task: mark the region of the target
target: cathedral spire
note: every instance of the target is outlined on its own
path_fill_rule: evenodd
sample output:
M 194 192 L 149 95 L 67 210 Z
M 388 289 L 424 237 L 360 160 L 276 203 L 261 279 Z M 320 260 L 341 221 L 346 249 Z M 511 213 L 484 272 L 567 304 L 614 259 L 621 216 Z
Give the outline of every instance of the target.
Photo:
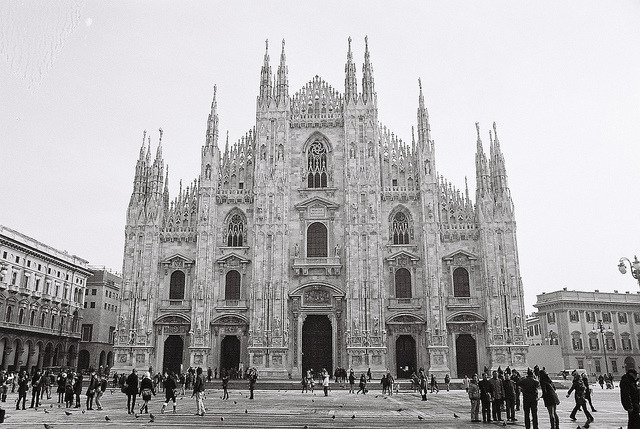
M 166 173 L 164 182 L 163 201 L 164 208 L 165 212 L 168 209 L 169 205 L 169 193 L 168 184 L 169 168 L 167 164 L 166 169 Z
M 347 61 L 345 65 L 345 101 L 347 104 L 351 102 L 355 102 L 357 99 L 357 87 L 356 68 L 353 62 L 353 57 L 351 49 L 351 42 L 352 40 L 350 36 L 348 39 L 348 44 Z
M 368 47 L 368 39 L 369 38 L 365 37 L 365 58 L 363 66 L 362 90 L 363 102 L 366 104 L 374 99 L 375 92 L 374 87 L 374 82 L 372 66 L 370 62 L 370 55 Z
M 501 151 L 500 144 L 498 137 L 496 123 L 493 121 L 493 140 L 491 158 L 493 182 L 494 182 L 496 191 L 500 191 L 502 193 L 506 191 L 508 194 L 507 174 L 503 155 Z
M 268 38 L 265 42 L 266 47 L 265 51 L 264 62 L 261 71 L 260 93 L 259 100 L 259 104 L 266 103 L 272 96 L 272 74 L 270 64 L 269 66 L 270 60 L 268 50 Z
M 430 128 L 428 112 L 425 107 L 423 91 L 420 77 L 418 80 L 419 88 L 419 106 L 417 111 L 418 133 L 418 143 L 423 145 L 429 143 L 430 137 Z
M 286 66 L 285 45 L 285 41 L 283 38 L 282 43 L 282 49 L 280 59 L 280 63 L 278 68 L 277 77 L 277 95 L 278 103 L 284 103 L 288 98 L 288 67 Z
M 480 133 L 479 123 L 476 121 L 477 140 L 476 163 L 476 178 L 477 194 L 476 198 L 477 202 L 481 201 L 482 197 L 487 195 L 490 191 L 490 176 L 487 167 L 487 160 L 483 148 Z
M 211 105 L 211 109 L 210 113 L 208 117 L 207 126 L 206 142 L 206 146 L 212 146 L 217 147 L 218 137 L 218 126 L 217 101 L 217 87 L 218 86 L 214 85 L 213 97 Z

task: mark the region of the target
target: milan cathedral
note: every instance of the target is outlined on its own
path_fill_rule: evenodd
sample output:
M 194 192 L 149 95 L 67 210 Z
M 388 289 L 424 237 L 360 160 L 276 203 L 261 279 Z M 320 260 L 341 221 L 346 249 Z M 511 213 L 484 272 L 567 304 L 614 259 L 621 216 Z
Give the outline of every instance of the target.
M 268 43 L 260 75 L 255 124 L 233 144 L 227 137 L 223 152 L 219 147 L 218 109 L 215 88 L 201 153 L 201 168 L 195 180 L 170 199 L 167 168 L 162 157 L 162 129 L 154 157 L 145 131 L 127 212 L 123 264 L 123 290 L 115 343 L 115 370 L 124 371 L 131 368 L 182 371 L 191 366 L 221 368 L 256 367 L 263 376 L 298 377 L 309 369 L 334 371 L 336 367 L 407 377 L 420 367 L 437 376 L 469 377 L 487 367 L 526 368 L 525 313 L 517 246 L 514 209 L 495 123 L 489 133 L 489 157 L 485 156 L 480 128 L 476 123 L 476 186 L 474 202 L 468 188 L 457 190 L 436 168 L 435 150 L 421 84 L 419 88 L 416 129 L 406 143 L 379 121 L 373 69 L 366 39 L 360 86 L 349 40 L 342 94 L 318 76 L 290 96 L 284 40 L 276 73 L 271 70 Z

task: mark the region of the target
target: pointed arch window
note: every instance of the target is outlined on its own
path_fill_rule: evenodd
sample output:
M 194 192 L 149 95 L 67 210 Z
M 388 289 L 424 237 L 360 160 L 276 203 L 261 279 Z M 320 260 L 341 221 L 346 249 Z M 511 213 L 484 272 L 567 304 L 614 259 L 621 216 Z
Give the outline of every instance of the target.
M 327 229 L 325 225 L 319 222 L 315 222 L 308 227 L 307 234 L 307 257 L 328 257 L 328 250 Z
M 396 213 L 392 221 L 392 230 L 393 244 L 409 244 L 410 240 L 410 232 L 409 221 L 408 217 L 405 212 L 399 211 L 401 212 Z
M 239 214 L 234 214 L 231 218 L 228 225 L 227 232 L 227 247 L 242 247 L 244 243 L 245 237 L 245 222 L 243 217 Z
M 6 323 L 7 322 L 11 322 L 12 312 L 13 311 L 11 306 L 7 306 L 5 318 Z
M 231 270 L 226 274 L 225 283 L 225 300 L 240 300 L 240 295 L 241 277 L 239 272 L 235 270 Z
M 324 144 L 319 141 L 315 141 L 309 146 L 307 157 L 307 188 L 327 188 L 327 150 Z
M 185 285 L 185 276 L 184 272 L 180 270 L 177 270 L 172 273 L 170 280 L 169 300 L 180 300 L 184 299 Z
M 469 275 L 467 269 L 459 267 L 454 270 L 453 274 L 454 292 L 454 297 L 470 297 Z
M 401 299 L 408 299 L 412 298 L 411 283 L 411 273 L 405 268 L 401 268 L 395 271 L 395 294 L 396 298 Z

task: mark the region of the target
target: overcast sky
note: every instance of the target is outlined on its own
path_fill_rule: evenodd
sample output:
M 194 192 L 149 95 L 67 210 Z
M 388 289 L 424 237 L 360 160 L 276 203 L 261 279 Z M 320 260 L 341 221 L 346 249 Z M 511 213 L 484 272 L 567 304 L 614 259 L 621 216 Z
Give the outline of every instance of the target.
M 121 271 L 126 208 L 131 194 L 134 170 L 145 128 L 151 135 L 155 151 L 160 126 L 164 130 L 163 155 L 170 168 L 171 199 L 176 195 L 180 178 L 185 185 L 197 177 L 213 88 L 217 84 L 221 147 L 227 129 L 233 142 L 255 125 L 255 105 L 266 39 L 270 40 L 272 68 L 276 71 L 281 40 L 285 38 L 291 95 L 317 74 L 342 93 L 348 36 L 352 36 L 354 57 L 360 78 L 364 51 L 364 36 L 368 36 L 381 122 L 407 142 L 411 139 L 411 126 L 415 126 L 419 76 L 422 82 L 436 149 L 436 170 L 462 190 L 466 175 L 475 196 L 475 123 L 479 121 L 487 155 L 491 123 L 496 121 L 516 211 L 520 265 L 529 313 L 538 293 L 560 289 L 638 292 L 639 286 L 630 275 L 621 276 L 616 267 L 619 257 L 640 254 L 638 215 L 640 208 L 638 190 L 640 147 L 640 2 L 539 1 L 533 2 L 372 2 L 284 2 L 54 2 L 0 2 L 0 223 L 97 264 Z

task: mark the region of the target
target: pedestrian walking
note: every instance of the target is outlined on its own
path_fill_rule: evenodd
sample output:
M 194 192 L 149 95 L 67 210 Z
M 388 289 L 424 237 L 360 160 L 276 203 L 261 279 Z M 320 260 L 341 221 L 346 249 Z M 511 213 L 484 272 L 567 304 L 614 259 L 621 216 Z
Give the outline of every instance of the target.
M 435 388 L 436 393 L 440 392 L 439 391 L 438 383 L 437 382 L 434 374 L 432 374 L 431 377 L 430 386 L 431 384 L 431 393 L 433 393 Z
M 423 401 L 427 401 L 427 380 L 425 375 L 422 371 L 420 374 L 419 383 L 419 391 L 421 396 L 421 400 Z
M 350 369 L 349 376 L 348 376 L 350 388 L 349 392 L 350 394 L 354 393 L 355 376 L 354 371 L 353 369 Z
M 137 370 L 134 368 L 131 373 L 127 378 L 123 389 L 127 395 L 127 400 L 128 414 L 134 414 L 136 398 L 138 394 L 138 381 Z
M 229 397 L 228 390 L 229 376 L 227 371 L 223 369 L 221 375 L 223 391 L 223 400 L 227 400 Z M 304 382 L 304 377 L 303 380 Z
M 363 395 L 366 394 L 366 388 L 367 380 L 365 376 L 365 374 L 361 374 L 360 380 L 359 383 L 359 390 L 355 393 L 358 394 L 359 394 L 361 391 Z
M 387 388 L 388 392 L 389 395 L 393 395 L 393 391 L 395 386 L 395 381 L 389 371 L 387 371 L 386 377 L 388 389 Z
M 482 374 L 482 380 L 478 383 L 481 394 L 481 400 L 482 410 L 483 422 L 492 422 L 491 411 L 491 405 L 493 398 L 493 388 L 491 383 L 487 378 L 487 374 L 486 372 Z
M 450 390 L 450 378 L 449 374 L 446 374 L 444 378 L 444 382 L 446 387 L 446 391 L 449 392 Z
M 148 413 L 148 405 L 151 399 L 152 395 L 155 396 L 155 391 L 152 379 L 149 372 L 146 372 L 144 375 L 142 380 L 140 384 L 140 395 L 144 402 L 140 409 L 140 414 L 144 413 L 142 412 Z
M 585 398 L 589 405 L 591 409 L 591 412 L 597 412 L 597 410 L 593 407 L 592 400 L 592 390 L 589 384 L 588 377 L 586 373 L 582 374 L 582 380 L 585 387 Z
M 18 399 L 16 405 L 16 410 L 20 410 L 20 403 L 22 400 L 22 410 L 25 410 L 26 397 L 29 386 L 29 379 L 24 370 L 20 374 L 17 381 L 18 389 Z
M 372 373 L 370 367 L 369 367 L 367 371 L 367 381 L 371 381 L 372 379 Z
M 93 402 L 97 389 L 99 389 L 99 382 L 95 371 L 92 371 L 91 374 L 89 384 L 86 393 L 86 410 L 93 410 Z
M 202 367 L 198 367 L 196 371 L 196 376 L 194 382 L 193 392 L 192 397 L 196 396 L 195 397 L 196 401 L 196 415 L 201 416 L 205 416 L 204 397 L 205 385 Z
M 305 393 L 308 392 L 308 383 L 306 375 L 303 375 L 301 379 L 302 390 L 301 393 Z
M 95 401 L 97 409 L 97 410 L 101 411 L 103 408 L 101 403 L 100 400 L 104 394 L 106 390 L 108 384 L 107 377 L 109 376 L 102 376 L 98 375 L 98 387 L 95 392 Z
M 471 422 L 480 422 L 479 415 L 481 396 L 480 389 L 478 385 L 478 379 L 477 375 L 474 375 L 470 382 L 467 378 L 468 383 L 467 388 L 468 395 L 471 403 L 471 412 L 470 410 L 471 418 Z
M 176 380 L 175 375 L 173 371 L 169 371 L 164 381 L 165 402 L 163 404 L 161 409 L 161 413 L 164 413 L 166 407 L 171 400 L 173 403 L 173 413 L 175 414 L 177 405 L 176 400 L 176 396 L 178 389 Z
M 492 374 L 492 378 L 490 381 L 493 389 L 493 393 L 492 414 L 493 421 L 502 421 L 502 417 L 501 410 L 503 405 L 504 397 L 504 390 L 503 383 L 498 377 L 498 372 L 493 370 Z
M 579 410 L 582 409 L 587 419 L 586 427 L 588 427 L 590 423 L 594 421 L 593 416 L 589 412 L 586 405 L 585 388 L 584 384 L 579 374 L 576 371 L 574 374 L 574 379 L 572 385 L 567 394 L 567 399 L 571 394 L 571 392 L 574 392 L 575 406 L 572 411 L 569 418 L 573 421 L 577 421 L 576 415 Z
M 82 389 L 83 377 L 81 373 L 73 373 L 74 383 L 75 404 L 75 408 L 79 408 L 81 407 L 80 396 L 82 393 Z
M 6 402 L 6 398 L 8 389 L 7 382 L 8 378 L 7 375 L 4 370 L 0 370 L 0 398 L 1 402 Z
M 604 389 L 604 378 L 602 374 L 600 374 L 600 376 L 598 378 L 598 382 L 601 387 L 601 389 Z
M 329 375 L 328 371 L 324 368 L 323 368 L 321 373 L 322 375 L 322 382 L 324 394 L 324 396 L 328 396 L 329 382 Z
M 40 400 L 41 402 L 45 396 L 46 394 L 47 399 L 51 399 L 50 388 L 51 381 L 49 371 L 45 371 L 42 375 L 41 381 Z
M 523 397 L 524 420 L 526 429 L 531 429 L 531 425 L 533 425 L 533 429 L 538 429 L 537 403 L 538 399 L 538 388 L 540 384 L 534 377 L 533 371 L 529 368 L 527 371 L 527 376 L 519 381 L 519 385 L 521 389 Z
M 637 382 L 637 372 L 635 368 L 632 367 L 627 369 L 627 373 L 621 377 L 620 385 L 621 404 L 628 414 L 628 429 L 640 428 L 640 395 Z
M 559 429 L 559 419 L 556 408 L 560 403 L 559 398 L 556 392 L 556 389 L 545 370 L 541 370 L 539 374 L 540 376 L 539 381 L 541 389 L 543 402 L 548 411 L 549 415 L 551 429 Z
M 36 408 L 40 406 L 40 399 L 42 382 L 42 378 L 38 369 L 34 374 L 31 380 L 32 395 L 32 399 L 31 403 L 30 408 L 34 408 L 34 403 Z
M 258 375 L 257 369 L 255 367 L 250 369 L 247 375 L 247 376 L 249 380 L 250 399 L 254 399 L 254 393 L 255 385 L 257 381 Z

